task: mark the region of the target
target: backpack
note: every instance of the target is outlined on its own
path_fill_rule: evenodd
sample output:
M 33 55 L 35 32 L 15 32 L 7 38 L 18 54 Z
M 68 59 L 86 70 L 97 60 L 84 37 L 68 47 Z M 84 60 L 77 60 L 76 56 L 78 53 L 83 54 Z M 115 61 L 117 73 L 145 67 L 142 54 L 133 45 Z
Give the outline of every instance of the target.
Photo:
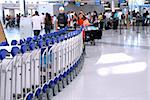
M 61 26 L 66 26 L 67 24 L 68 17 L 66 17 L 68 16 L 64 13 L 61 14 L 61 12 L 58 16 L 58 25 Z

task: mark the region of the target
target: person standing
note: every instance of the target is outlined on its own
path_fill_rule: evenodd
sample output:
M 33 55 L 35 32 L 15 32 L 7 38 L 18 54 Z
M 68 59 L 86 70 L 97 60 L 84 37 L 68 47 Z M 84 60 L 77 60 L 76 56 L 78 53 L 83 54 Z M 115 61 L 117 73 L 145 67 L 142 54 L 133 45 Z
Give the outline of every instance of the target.
M 127 17 L 127 27 L 130 27 L 131 21 L 131 15 L 129 11 L 128 10 Z
M 52 19 L 50 15 L 51 14 L 46 13 L 45 22 L 45 32 L 46 34 L 51 32 L 52 23 Z
M 146 23 L 145 21 L 146 25 L 147 26 L 148 26 L 150 22 L 150 15 L 147 9 L 146 14 Z
M 78 18 L 76 12 L 74 12 L 73 19 L 73 25 L 76 31 L 77 25 Z
M 125 25 L 126 27 L 126 18 L 124 13 L 122 13 L 121 18 L 121 23 L 123 27 L 122 27 L 123 29 Z
M 113 29 L 117 31 L 118 27 L 118 13 L 115 11 L 113 15 Z
M 10 26 L 11 23 L 10 22 L 11 18 L 10 15 L 7 15 L 5 19 L 6 21 L 6 29 L 9 25 L 10 28 L 11 24 Z
M 42 21 L 40 16 L 39 15 L 37 11 L 35 11 L 35 14 L 32 18 L 32 22 L 34 34 L 34 36 L 38 36 L 40 34 Z
M 16 23 L 17 23 L 16 25 L 19 29 L 20 27 L 20 15 L 18 13 L 16 16 Z
M 103 15 L 103 30 L 107 29 L 106 28 L 106 24 L 107 26 L 106 22 L 106 18 L 105 13 L 104 11 L 102 17 Z
M 135 10 L 133 11 L 132 12 L 132 21 L 133 31 L 136 24 L 136 14 Z
M 71 20 L 71 12 L 69 11 L 67 13 L 68 21 L 68 25 L 70 28 Z
M 88 14 L 87 12 L 86 18 L 90 21 L 91 16 L 91 12 L 89 12 Z
M 55 14 L 53 17 L 53 21 L 52 19 L 53 23 L 53 30 L 56 31 L 57 27 L 56 29 L 57 25 L 57 18 Z
M 101 12 L 99 16 L 98 15 L 98 20 L 100 24 L 100 29 L 103 29 L 103 16 Z
M 137 33 L 139 33 L 140 20 L 141 18 L 142 20 L 141 15 L 139 12 L 137 12 L 136 17 L 136 23 L 137 29 Z
M 44 29 L 45 27 L 45 22 L 44 24 L 45 18 L 46 17 L 44 13 L 41 13 L 40 18 L 41 16 L 42 25 L 41 23 L 41 28 Z
M 60 7 L 59 10 L 59 14 L 57 18 L 58 19 L 57 26 L 57 30 L 59 26 L 60 30 L 61 29 L 66 27 L 68 24 L 68 17 L 66 13 L 65 15 L 64 8 L 65 7 Z
M 93 20 L 92 24 L 96 27 L 98 27 L 98 15 L 96 11 L 94 11 L 93 14 L 93 18 L 92 22 Z
M 83 24 L 83 15 L 80 13 L 79 12 L 78 18 L 78 22 L 79 26 L 82 26 Z

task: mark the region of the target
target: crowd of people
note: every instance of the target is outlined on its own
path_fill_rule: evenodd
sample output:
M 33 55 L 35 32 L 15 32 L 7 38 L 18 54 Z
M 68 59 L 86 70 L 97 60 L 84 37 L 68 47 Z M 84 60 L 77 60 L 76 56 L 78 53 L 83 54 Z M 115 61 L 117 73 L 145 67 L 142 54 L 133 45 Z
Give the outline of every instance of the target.
M 10 15 L 6 15 L 6 18 L 4 20 L 5 26 L 6 24 L 6 28 L 10 27 L 11 28 L 18 27 L 19 29 L 20 25 L 20 16 L 21 18 L 20 14 L 16 14 L 16 17 L 14 17 Z
M 77 13 L 78 12 L 72 11 L 68 11 L 66 14 L 63 7 L 60 7 L 58 16 L 54 15 L 55 16 L 52 16 L 48 13 L 43 13 L 40 15 L 36 10 L 34 15 L 30 16 L 32 20 L 33 26 L 34 35 L 39 35 L 41 30 L 44 29 L 45 29 L 45 33 L 50 33 L 51 31 L 51 29 L 56 30 L 66 27 L 66 26 L 71 27 L 76 29 L 79 26 L 87 26 L 91 25 L 96 27 L 100 27 L 98 28 L 104 30 L 111 29 L 115 29 L 115 30 L 119 27 L 117 26 L 121 25 L 123 29 L 124 27 L 127 28 L 131 26 L 132 25 L 140 25 L 140 23 L 142 23 L 141 25 L 146 26 L 150 24 L 150 15 L 148 11 L 146 11 L 143 13 L 141 13 L 134 11 L 131 12 L 127 11 L 123 13 L 118 11 L 107 13 L 109 12 L 104 12 L 100 13 L 95 11 L 86 13 L 83 11 L 82 10 Z M 7 15 L 6 18 L 6 29 L 8 26 L 15 25 L 18 27 L 20 27 L 19 22 L 20 24 L 20 14 L 18 14 L 17 13 L 16 18 L 11 18 L 11 17 Z M 15 23 L 17 24 L 14 24 Z

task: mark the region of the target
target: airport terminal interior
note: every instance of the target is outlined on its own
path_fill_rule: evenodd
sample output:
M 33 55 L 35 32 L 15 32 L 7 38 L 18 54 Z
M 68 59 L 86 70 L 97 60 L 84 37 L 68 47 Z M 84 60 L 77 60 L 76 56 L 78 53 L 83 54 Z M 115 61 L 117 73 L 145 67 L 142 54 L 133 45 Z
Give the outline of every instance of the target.
M 0 100 L 150 100 L 150 50 L 150 0 L 0 0 Z

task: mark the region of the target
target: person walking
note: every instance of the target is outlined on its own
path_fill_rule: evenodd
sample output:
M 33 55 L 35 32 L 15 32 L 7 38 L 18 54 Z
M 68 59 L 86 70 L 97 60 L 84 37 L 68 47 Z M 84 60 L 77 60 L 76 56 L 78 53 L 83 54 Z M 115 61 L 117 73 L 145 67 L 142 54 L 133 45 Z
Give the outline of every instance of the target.
M 37 11 L 35 11 L 35 13 L 33 17 L 32 18 L 32 22 L 34 34 L 34 36 L 38 36 L 40 34 L 42 21 L 40 16 L 39 15 Z
M 6 27 L 7 29 L 9 25 L 10 28 L 11 24 L 10 26 L 11 23 L 10 22 L 11 18 L 10 15 L 7 15 L 5 19 L 6 21 Z
M 50 15 L 51 14 L 46 13 L 45 22 L 45 32 L 46 34 L 51 32 L 52 24 L 52 19 Z

